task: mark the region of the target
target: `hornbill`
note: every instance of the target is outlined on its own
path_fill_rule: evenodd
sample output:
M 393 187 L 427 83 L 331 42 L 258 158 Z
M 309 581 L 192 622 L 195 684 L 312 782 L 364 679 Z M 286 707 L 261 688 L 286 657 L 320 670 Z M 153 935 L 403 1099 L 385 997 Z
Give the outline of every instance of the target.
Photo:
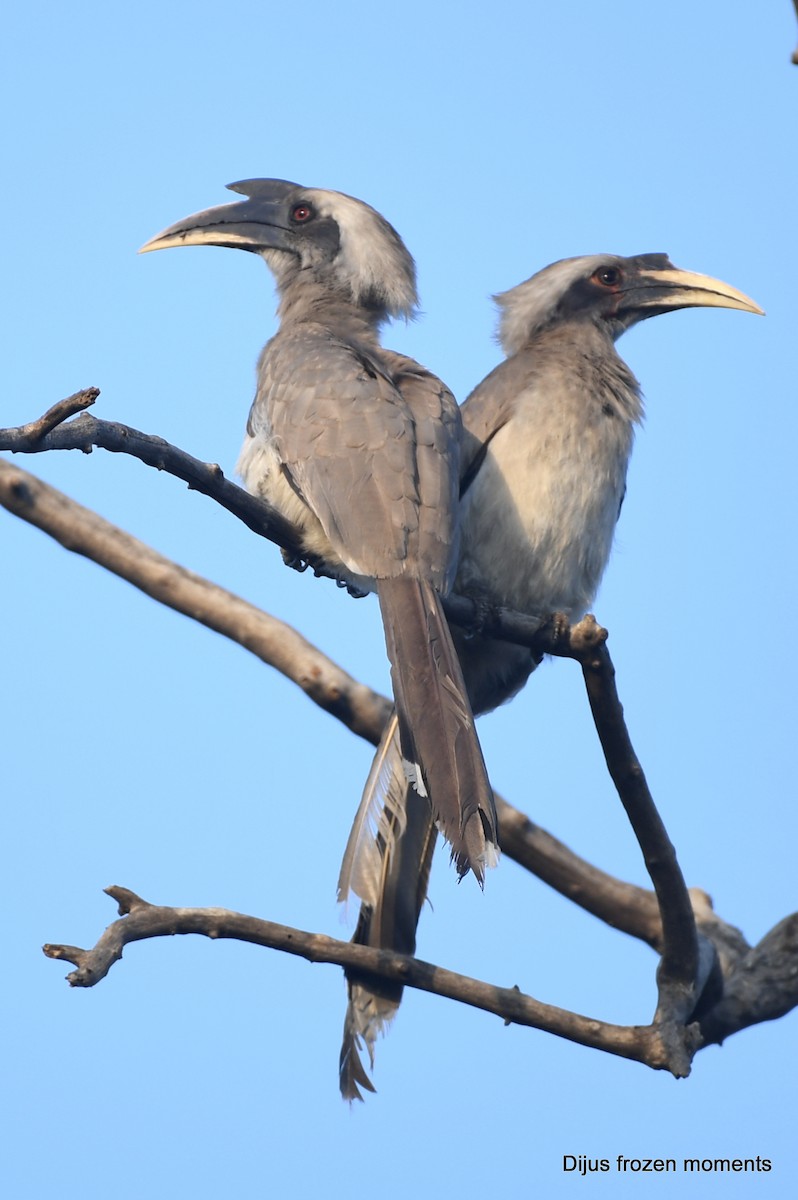
M 573 623 L 591 606 L 607 563 L 626 486 L 626 474 L 636 428 L 644 414 L 639 384 L 614 347 L 618 337 L 635 324 L 654 315 L 688 307 L 722 307 L 762 313 L 752 300 L 720 281 L 676 268 L 663 253 L 634 256 L 596 255 L 560 260 L 495 299 L 500 309 L 499 340 L 506 357 L 471 394 L 463 405 L 464 445 L 461 487 L 461 550 L 454 590 L 488 603 L 542 618 L 560 612 Z M 417 922 L 425 897 L 435 839 L 435 826 L 402 780 L 390 724 L 376 757 L 392 767 L 381 782 L 388 800 L 377 840 L 366 836 L 360 813 L 348 845 L 339 882 L 339 898 L 354 890 L 362 902 L 354 942 L 414 954 Z M 541 660 L 529 649 L 475 633 L 453 631 L 474 714 L 486 713 L 515 695 Z M 364 1042 L 373 1067 L 375 1039 L 396 1012 L 402 987 L 349 974 L 348 1004 L 340 1063 L 340 1087 L 345 1099 L 363 1099 L 359 1087 L 374 1090 L 358 1053 Z M 373 828 L 381 797 L 367 794 Z
M 394 228 L 374 209 L 350 196 L 277 179 L 254 179 L 228 185 L 247 199 L 199 212 L 167 228 L 143 246 L 142 251 L 190 245 L 234 247 L 261 255 L 274 275 L 279 296 L 279 328 L 260 354 L 256 392 L 237 469 L 249 490 L 270 502 L 301 531 L 304 551 L 350 587 L 377 591 L 391 666 L 401 769 L 450 843 L 460 877 L 470 868 L 482 884 L 485 867 L 496 862 L 496 811 L 458 659 L 440 599 L 452 586 L 457 560 L 461 422 L 457 404 L 444 384 L 419 364 L 379 345 L 379 328 L 390 317 L 411 317 L 417 303 L 414 261 Z

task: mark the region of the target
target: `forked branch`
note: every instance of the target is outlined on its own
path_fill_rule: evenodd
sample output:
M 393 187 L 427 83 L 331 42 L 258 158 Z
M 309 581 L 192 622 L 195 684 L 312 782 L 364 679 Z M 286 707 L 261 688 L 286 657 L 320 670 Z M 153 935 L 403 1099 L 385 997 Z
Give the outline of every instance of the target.
M 121 918 L 110 925 L 91 951 L 65 945 L 46 945 L 43 949 L 47 957 L 70 962 L 77 968 L 66 977 L 72 987 L 91 987 L 104 978 L 113 965 L 121 959 L 124 947 L 135 941 L 178 934 L 201 934 L 212 939 L 230 938 L 300 956 L 314 962 L 355 969 L 484 1010 L 502 1018 L 508 1024 L 525 1025 L 591 1047 L 682 1075 L 681 1062 L 674 1064 L 657 1026 L 629 1027 L 613 1025 L 541 1003 L 516 988 L 498 987 L 409 956 L 363 946 L 218 908 L 174 908 L 151 905 L 126 888 L 110 887 L 105 892 L 117 901 Z M 684 1051 L 688 1062 L 700 1043 L 696 1026 L 684 1031 Z
M 547 653 L 579 660 L 608 768 L 639 842 L 656 893 L 617 881 L 583 860 L 498 797 L 504 851 L 563 894 L 612 925 L 642 939 L 661 952 L 658 1008 L 651 1026 L 625 1030 L 547 1006 L 513 990 L 499 989 L 413 960 L 217 910 L 159 909 L 120 889 L 109 889 L 129 916 L 111 926 L 93 951 L 49 946 L 48 953 L 77 963 L 70 982 L 87 987 L 103 977 L 128 941 L 179 931 L 233 937 L 374 973 L 492 1011 L 512 1022 L 525 1024 L 684 1075 L 699 1041 L 696 1024 L 689 1024 L 698 999 L 703 1039 L 716 1042 L 747 1024 L 781 1015 L 798 1003 L 794 985 L 798 918 L 787 918 L 753 951 L 737 929 L 719 920 L 703 892 L 687 893 L 672 847 L 649 792 L 626 728 L 604 632 L 590 616 L 575 626 L 501 611 L 483 620 L 485 632 Z M 93 559 L 154 598 L 238 642 L 296 682 L 319 705 L 367 740 L 377 742 L 390 707 L 388 700 L 360 684 L 288 626 L 185 569 L 23 471 L 0 461 L 0 504 L 50 534 L 68 548 Z M 296 560 L 301 554 L 296 533 L 274 510 L 225 479 L 218 466 L 200 462 L 165 441 L 122 425 L 75 414 L 95 402 L 97 389 L 89 389 L 58 403 L 40 418 L 16 429 L 0 430 L 0 448 L 23 452 L 100 447 L 128 454 L 175 475 L 217 501 L 259 534 L 279 544 Z M 453 596 L 446 603 L 450 619 L 469 625 L 475 608 L 468 598 Z M 754 995 L 752 982 L 767 977 L 766 995 Z M 726 980 L 724 1001 L 711 987 Z
M 296 955 L 315 962 L 355 969 L 492 1013 L 508 1023 L 531 1027 L 598 1050 L 611 1053 L 678 1076 L 688 1073 L 691 1059 L 697 1051 L 755 1023 L 778 1018 L 798 1004 L 798 913 L 783 920 L 739 961 L 739 970 L 731 974 L 726 997 L 707 1018 L 678 1030 L 664 1027 L 657 1021 L 647 1026 L 617 1026 L 539 1002 L 515 987 L 498 987 L 408 956 L 363 946 L 218 908 L 174 908 L 149 904 L 127 888 L 111 887 L 105 890 L 116 901 L 121 918 L 109 925 L 93 948 L 88 950 L 68 945 L 46 945 L 42 950 L 50 958 L 71 963 L 77 968 L 66 977 L 72 987 L 92 987 L 103 979 L 130 943 L 156 937 L 190 934 L 233 939 Z

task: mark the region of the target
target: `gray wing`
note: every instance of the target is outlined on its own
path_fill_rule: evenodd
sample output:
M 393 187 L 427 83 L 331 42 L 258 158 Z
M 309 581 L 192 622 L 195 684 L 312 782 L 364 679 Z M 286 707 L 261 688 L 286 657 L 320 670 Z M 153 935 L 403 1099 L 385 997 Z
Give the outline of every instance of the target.
M 336 555 L 356 573 L 380 579 L 407 573 L 444 589 L 451 581 L 456 551 L 456 489 L 459 472 L 459 413 L 447 389 L 431 375 L 398 356 L 377 357 L 374 352 L 341 342 L 317 327 L 307 326 L 273 338 L 261 361 L 257 396 L 250 417 L 250 433 L 270 439 L 291 483 L 319 521 Z
M 459 546 L 459 489 L 462 423 L 461 412 L 451 392 L 438 378 L 410 359 L 390 351 L 383 351 L 383 359 L 395 384 L 413 415 L 415 443 L 415 461 L 418 474 L 419 518 L 418 553 L 421 562 L 447 562 L 448 568 L 441 583 L 426 576 L 444 595 L 454 583 Z
M 479 469 L 491 439 L 512 417 L 516 409 L 518 396 L 527 385 L 528 368 L 521 356 L 501 362 L 469 395 L 460 408 L 462 421 L 461 442 L 461 494 L 465 492 Z

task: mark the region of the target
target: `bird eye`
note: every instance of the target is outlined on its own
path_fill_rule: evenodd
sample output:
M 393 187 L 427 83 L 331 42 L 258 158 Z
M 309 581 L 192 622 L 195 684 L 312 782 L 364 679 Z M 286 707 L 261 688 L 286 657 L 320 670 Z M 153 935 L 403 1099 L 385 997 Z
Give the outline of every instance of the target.
M 599 268 L 594 274 L 593 279 L 602 286 L 611 288 L 616 286 L 620 283 L 621 277 L 621 271 L 616 267 L 608 267 Z
M 305 203 L 296 205 L 292 211 L 291 216 L 293 221 L 301 223 L 306 222 L 311 219 L 314 214 L 311 206 Z

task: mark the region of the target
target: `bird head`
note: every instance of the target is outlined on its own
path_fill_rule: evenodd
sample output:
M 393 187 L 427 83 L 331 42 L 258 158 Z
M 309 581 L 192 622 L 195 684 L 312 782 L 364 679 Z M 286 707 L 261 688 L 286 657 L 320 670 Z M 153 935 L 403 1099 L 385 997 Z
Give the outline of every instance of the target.
M 665 254 L 646 254 L 637 256 L 593 255 L 561 260 L 545 268 L 520 285 L 493 298 L 501 309 L 499 339 L 507 355 L 520 351 L 539 332 L 549 326 L 566 321 L 589 321 L 603 329 L 614 340 L 636 323 L 654 315 L 689 307 L 724 307 L 762 314 L 763 310 L 747 296 L 719 280 L 675 267 Z
M 141 252 L 188 245 L 212 245 L 237 248 L 260 254 L 271 268 L 281 292 L 293 284 L 301 285 L 306 281 L 326 288 L 381 317 L 411 317 L 417 304 L 414 260 L 396 231 L 378 212 L 363 202 L 339 192 L 307 187 L 279 179 L 253 179 L 230 184 L 229 189 L 245 196 L 245 200 L 204 210 L 168 227 L 141 247 Z

